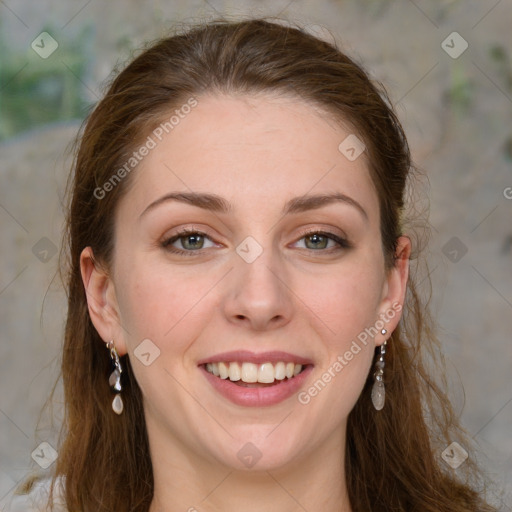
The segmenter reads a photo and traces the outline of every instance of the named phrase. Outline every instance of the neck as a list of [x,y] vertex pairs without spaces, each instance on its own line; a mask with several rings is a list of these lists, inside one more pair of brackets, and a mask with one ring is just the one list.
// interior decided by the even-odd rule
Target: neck
[[247,470],[234,469],[214,459],[203,457],[192,447],[187,446],[160,425],[148,418],[147,424],[154,478],[154,495],[149,512],[239,512],[259,512],[263,510],[276,510],[288,512],[321,510],[325,512],[351,512],[346,486],[344,467],[345,425],[342,432],[336,429],[326,441],[308,451],[304,450],[299,456],[285,465],[269,469],[253,467]]

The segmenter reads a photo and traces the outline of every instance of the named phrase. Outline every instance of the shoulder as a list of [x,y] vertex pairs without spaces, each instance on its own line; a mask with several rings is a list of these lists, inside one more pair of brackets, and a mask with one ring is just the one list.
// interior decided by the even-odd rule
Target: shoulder
[[22,485],[17,488],[8,504],[7,512],[67,512],[64,499],[64,478],[59,476],[55,482],[53,493],[53,509],[47,508],[48,501],[52,480],[52,476],[37,475],[29,478],[26,478]]

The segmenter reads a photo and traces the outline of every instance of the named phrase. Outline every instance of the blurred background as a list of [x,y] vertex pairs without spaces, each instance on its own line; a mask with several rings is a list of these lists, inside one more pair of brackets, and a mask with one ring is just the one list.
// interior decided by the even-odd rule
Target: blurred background
[[43,420],[36,431],[39,414],[59,373],[63,325],[66,311],[65,296],[56,273],[63,219],[62,200],[70,163],[70,147],[83,119],[99,99],[114,68],[122,64],[146,42],[164,35],[175,25],[220,17],[276,16],[298,22],[316,35],[336,42],[386,86],[407,133],[416,165],[424,172],[429,188],[418,193],[429,201],[432,236],[427,254],[433,289],[432,302],[447,363],[451,397],[467,431],[478,444],[489,478],[509,494],[501,496],[501,510],[512,510],[512,376],[512,0],[389,0],[186,1],[84,0],[6,0],[0,2],[0,390],[0,510],[8,500],[14,488],[30,468],[50,468],[54,459],[62,398],[58,383],[53,424]]

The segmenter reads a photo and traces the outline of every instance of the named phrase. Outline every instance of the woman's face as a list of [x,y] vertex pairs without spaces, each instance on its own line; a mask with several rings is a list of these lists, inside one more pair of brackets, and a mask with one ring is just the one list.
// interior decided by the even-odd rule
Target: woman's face
[[[128,354],[144,398],[145,412],[151,447],[234,468],[279,468],[320,452],[342,449],[347,416],[357,401],[371,367],[375,347],[387,339],[398,322],[407,278],[407,242],[401,238],[402,256],[395,269],[386,272],[380,234],[378,197],[369,175],[365,153],[354,159],[359,148],[350,144],[352,137],[339,147],[351,132],[336,126],[304,101],[267,96],[212,96],[197,96],[197,105],[160,139],[150,134],[156,144],[132,172],[133,183],[118,205],[115,222],[115,246],[112,275],[108,276],[92,266],[89,248],[82,253],[82,271],[92,320],[104,340],[114,339],[119,355]],[[235,380],[240,370],[243,379],[251,381],[257,375],[268,383],[244,386],[207,372],[204,362],[247,363],[226,369]],[[303,374],[284,380],[281,363],[308,363]],[[380,334],[383,324],[389,334]],[[222,355],[233,351],[245,353]]]

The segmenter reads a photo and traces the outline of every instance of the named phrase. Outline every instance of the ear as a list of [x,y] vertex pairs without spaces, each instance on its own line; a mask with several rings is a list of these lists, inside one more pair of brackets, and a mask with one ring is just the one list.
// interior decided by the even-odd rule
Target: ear
[[411,250],[411,240],[406,236],[401,236],[398,240],[395,255],[395,261],[394,265],[388,272],[384,285],[382,298],[379,309],[379,318],[383,320],[387,331],[386,335],[379,334],[376,338],[378,346],[384,342],[396,328],[400,320],[406,293],[409,274],[409,261]]
[[93,252],[91,247],[86,247],[82,252],[80,256],[80,262],[81,274],[86,294],[89,313],[92,322],[101,338],[106,342],[113,340],[120,357],[126,353],[126,346],[123,329],[120,322],[120,314],[114,284],[109,274],[96,263]]

